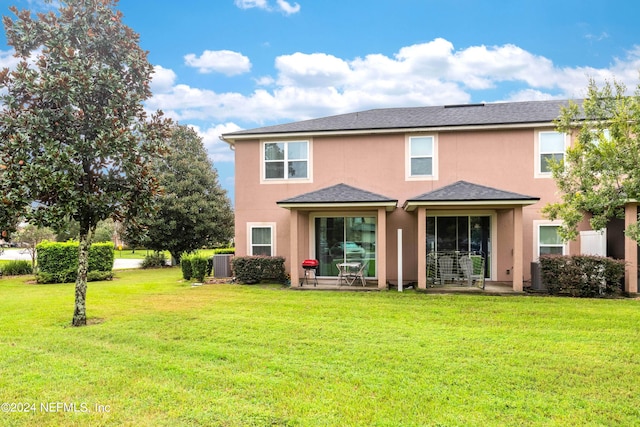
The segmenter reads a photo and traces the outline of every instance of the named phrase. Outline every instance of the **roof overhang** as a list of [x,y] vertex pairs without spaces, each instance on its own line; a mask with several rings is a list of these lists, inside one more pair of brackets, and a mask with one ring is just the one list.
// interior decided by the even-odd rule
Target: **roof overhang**
[[352,209],[356,210],[385,208],[386,211],[391,212],[397,208],[397,201],[386,201],[384,202],[327,202],[297,203],[277,202],[277,205],[283,208],[291,210],[311,211],[322,210],[337,210]]
[[259,133],[231,134],[221,135],[220,139],[228,144],[232,147],[239,141],[262,139],[276,139],[307,138],[325,136],[348,136],[409,133],[441,132],[460,131],[470,131],[500,129],[517,129],[537,127],[554,127],[553,123],[547,122],[495,124],[464,125],[456,126],[423,127],[401,128],[391,128],[369,129],[311,131],[291,132]]
[[464,208],[490,208],[503,209],[526,206],[532,205],[538,202],[540,198],[531,198],[533,199],[517,200],[457,200],[437,201],[407,200],[403,206],[404,210],[410,212],[414,211],[419,207],[424,207],[433,209]]

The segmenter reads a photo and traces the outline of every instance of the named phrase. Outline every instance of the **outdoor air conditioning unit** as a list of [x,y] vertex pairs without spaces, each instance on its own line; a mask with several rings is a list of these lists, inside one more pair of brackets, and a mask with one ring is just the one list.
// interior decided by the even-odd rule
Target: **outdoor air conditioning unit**
[[213,256],[213,273],[215,278],[224,278],[231,277],[232,274],[231,263],[232,254],[217,254]]
[[538,291],[546,291],[546,286],[542,282],[541,267],[539,262],[531,262],[531,290]]

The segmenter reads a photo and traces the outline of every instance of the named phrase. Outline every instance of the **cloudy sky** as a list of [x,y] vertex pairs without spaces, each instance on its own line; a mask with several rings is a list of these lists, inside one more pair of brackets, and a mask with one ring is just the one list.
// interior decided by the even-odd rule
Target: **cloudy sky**
[[[118,7],[124,14],[124,22],[140,34],[142,45],[156,69],[152,86],[154,95],[146,104],[150,110],[160,109],[183,124],[192,125],[199,132],[220,175],[220,181],[233,198],[233,153],[218,135],[237,130],[375,108],[583,97],[589,77],[599,82],[616,79],[633,91],[639,82],[640,58],[640,30],[637,23],[640,4],[635,0],[235,0],[120,0]],[[41,12],[47,7],[42,0],[0,0],[1,15],[9,15],[9,5]],[[0,67],[13,65],[12,51],[2,33],[0,37]]]

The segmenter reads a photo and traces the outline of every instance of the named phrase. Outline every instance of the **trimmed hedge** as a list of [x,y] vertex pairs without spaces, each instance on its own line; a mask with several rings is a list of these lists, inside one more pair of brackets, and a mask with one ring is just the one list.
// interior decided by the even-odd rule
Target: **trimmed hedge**
[[205,276],[210,275],[209,262],[210,258],[196,254],[186,255],[181,255],[181,259],[180,263],[184,280],[189,280],[193,278],[199,282],[204,282]]
[[284,283],[286,280],[286,274],[284,264],[285,259],[282,257],[250,256],[234,257],[232,260],[232,269],[237,281],[246,284],[252,284],[259,283],[264,280]]
[[[75,282],[77,275],[79,247],[79,243],[75,241],[63,242],[54,242],[44,241],[37,245],[38,274],[36,276],[37,283],[64,283]],[[114,260],[114,245],[110,242],[96,243],[92,245],[89,251],[87,281],[94,281],[111,279],[113,276],[112,271]]]
[[566,294],[576,297],[603,297],[622,293],[622,282],[625,272],[625,262],[621,260],[615,260],[611,258],[581,255],[573,256],[542,255],[540,261],[542,280],[550,294]]
[[216,254],[235,254],[235,248],[233,247],[229,247],[231,248],[222,248],[214,249],[213,253]]

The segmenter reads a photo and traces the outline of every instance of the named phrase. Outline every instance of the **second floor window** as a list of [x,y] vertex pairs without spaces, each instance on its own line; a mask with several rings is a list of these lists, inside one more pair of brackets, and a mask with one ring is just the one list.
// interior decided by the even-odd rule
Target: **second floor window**
[[409,142],[410,158],[410,177],[433,176],[434,174],[434,167],[433,163],[434,159],[434,140],[433,136],[422,136],[418,137],[411,137]]
[[539,132],[539,146],[540,166],[539,173],[544,174],[551,174],[550,160],[560,161],[564,158],[565,148],[565,135],[562,133],[553,131]]
[[307,179],[309,175],[309,145],[308,141],[287,141],[285,142],[270,142],[264,144],[264,172],[266,180],[279,180],[302,179]]

